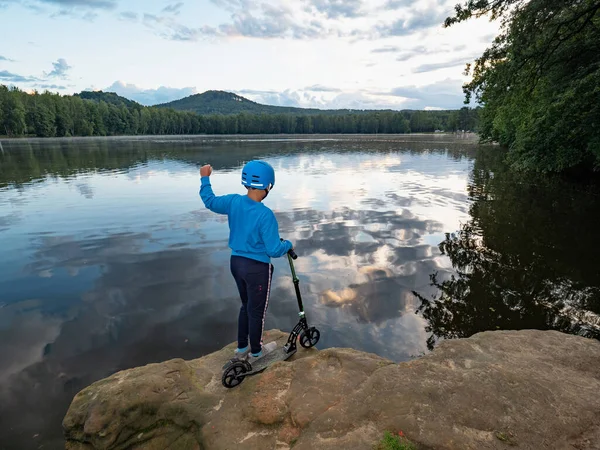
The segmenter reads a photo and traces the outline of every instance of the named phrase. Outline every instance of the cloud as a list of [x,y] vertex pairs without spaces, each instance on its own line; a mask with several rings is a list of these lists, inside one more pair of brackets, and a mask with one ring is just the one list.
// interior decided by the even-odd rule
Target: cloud
[[[388,8],[399,9],[404,6],[412,6],[401,11],[404,16],[389,23],[381,22],[377,25],[364,26],[362,18],[375,18],[386,17],[385,9],[364,0],[304,0],[300,2],[287,2],[283,0],[273,0],[269,2],[258,2],[251,0],[210,0],[214,5],[230,13],[230,20],[217,25],[195,27],[176,21],[168,13],[178,10],[180,3],[170,5],[163,9],[163,15],[145,14],[144,23],[162,37],[172,40],[195,41],[202,39],[237,37],[264,39],[320,39],[330,37],[352,37],[356,40],[410,35],[421,30],[436,26],[441,26],[451,9],[445,5],[446,0],[427,0],[417,4],[423,10],[414,10],[417,2],[393,1],[387,3]],[[361,28],[349,29],[348,22],[339,19],[360,19],[351,22],[361,24]],[[375,49],[374,53],[387,51]]]
[[325,109],[352,109],[356,110],[373,109],[400,109],[402,102],[390,95],[391,101],[378,96],[374,97],[368,92],[364,91],[344,92],[335,88],[331,88],[321,87],[317,85],[296,90],[288,89],[281,92],[270,90],[252,90],[248,89],[235,91],[236,94],[242,95],[258,103],[277,106]]
[[29,76],[24,76],[3,70],[4,71],[0,71],[0,79],[1,81],[10,82],[32,82],[39,81],[39,79],[35,77]]
[[257,90],[247,89],[234,91],[236,93],[259,103],[276,106],[323,109],[389,109],[389,104],[382,107],[376,104],[377,100],[369,99],[365,96],[359,93],[344,93],[340,89],[318,85],[314,85],[300,89],[287,89],[283,91],[265,90]]
[[320,85],[312,85],[314,86],[307,87],[304,89],[308,91],[319,92],[341,92],[341,89],[337,88],[324,86]]
[[366,15],[365,11],[361,10],[362,6],[362,0],[311,0],[311,7],[320,13],[325,14],[327,18],[336,19],[341,17],[354,18]]
[[63,7],[71,7],[97,9],[103,9],[107,10],[116,8],[117,4],[116,0],[38,0],[39,2],[47,4],[55,5]]
[[497,35],[496,33],[492,33],[484,35],[480,38],[480,42],[488,44],[491,44],[494,40]]
[[52,89],[63,90],[67,89],[67,86],[62,85],[50,84],[37,84],[33,86],[35,86],[44,89]]
[[464,95],[462,89],[462,81],[454,79],[446,79],[429,85],[419,86],[406,86],[395,88],[388,92],[378,93],[374,95],[401,97],[405,98],[404,107],[412,109],[432,109],[436,108],[447,109],[458,109],[464,106]]
[[93,22],[98,16],[98,14],[90,11],[90,12],[85,13],[82,17],[82,19],[88,21]]
[[119,19],[124,20],[126,20],[137,21],[138,17],[138,14],[134,12],[130,11],[124,11],[119,14]]
[[[386,10],[395,10],[405,8],[413,8],[423,2],[422,0],[387,0],[383,7]],[[453,6],[457,2],[453,0],[449,1],[450,0],[431,0],[432,5],[430,6],[434,7],[437,5],[441,6],[451,2]]]
[[[263,3],[256,4],[241,0],[211,0],[216,5],[231,12],[231,20],[215,27],[211,26],[190,27],[179,22],[169,15],[144,14],[143,23],[162,37],[170,40],[185,41],[196,41],[202,39],[236,37],[242,37],[262,39],[286,38],[297,39],[312,39],[334,35],[341,36],[341,31],[323,26],[323,18],[308,14],[304,11],[297,10],[285,3],[277,3],[273,4]],[[346,14],[351,14],[350,9]]]
[[400,48],[396,46],[387,46],[378,48],[372,50],[371,53],[390,53],[399,52],[400,50]]
[[401,102],[389,102],[384,99],[372,97],[371,93],[367,91],[356,91],[354,92],[344,92],[336,96],[323,106],[329,109],[346,109],[361,110],[392,109],[398,110],[401,109]]
[[1,55],[0,56],[0,61],[12,62],[16,62],[14,60]]
[[434,53],[435,52],[430,51],[424,46],[419,46],[409,49],[403,49],[397,46],[383,46],[385,47],[376,48],[371,51],[371,53],[397,53],[396,60],[399,61],[406,61],[413,58],[415,56]]
[[[352,37],[358,40],[369,38],[380,38],[411,35],[421,30],[442,25],[450,10],[444,4],[446,0],[430,0],[426,2],[419,2],[418,6],[426,9],[403,8],[402,17],[388,23],[381,22],[377,25],[349,30],[346,22],[339,19],[354,19],[386,17],[385,9],[362,0],[303,0],[303,2],[286,2],[282,0],[275,0],[268,2],[258,2],[247,0],[210,0],[214,5],[230,13],[230,20],[211,26],[193,26],[177,21],[174,17],[182,6],[182,2],[170,4],[162,10],[162,14],[144,14],[144,24],[160,36],[169,40],[188,41],[197,41],[203,39],[238,37],[261,39],[293,39],[297,40],[316,39],[331,37]],[[397,9],[403,6],[408,6],[410,2],[388,2],[387,6]],[[373,53],[394,52],[394,47],[389,48],[374,49]],[[353,20],[352,24],[364,22]]]
[[443,10],[434,11],[428,10],[426,11],[418,11],[405,18],[398,19],[391,23],[383,25],[376,26],[376,29],[381,37],[402,36],[407,36],[419,31],[433,27],[441,27],[445,18],[447,17],[447,13]]
[[299,91],[286,90],[282,92],[254,90],[245,89],[245,90],[234,91],[238,94],[249,97],[252,100],[259,103],[276,106],[297,107],[302,107],[301,101],[306,101],[305,94]]
[[224,24],[219,27],[221,33],[228,36],[237,36],[257,38],[277,38],[290,37],[295,39],[314,38],[328,34],[320,22],[315,20],[298,23],[294,17],[293,11],[285,6],[276,7],[271,5],[261,4],[261,15],[254,15],[248,11],[241,11],[232,15],[233,21],[231,24]]
[[50,15],[51,18],[66,17],[80,19],[87,21],[92,22],[100,15],[93,11],[88,11],[83,14],[72,9],[62,9]]
[[[49,73],[45,72],[41,78],[33,76],[20,75],[4,70],[0,72],[0,81],[4,82],[23,83],[29,83],[44,82],[51,78],[59,78],[66,79],[68,70],[71,68],[63,58],[61,58],[53,63],[53,70]],[[34,84],[33,87],[37,87],[49,89],[66,89],[64,85],[49,84],[43,83],[45,84]]]
[[165,103],[183,98],[197,93],[197,89],[192,87],[178,88],[174,88],[162,86],[156,89],[144,89],[134,84],[127,84],[121,81],[115,81],[112,85],[102,90],[105,92],[112,92],[147,106]]
[[405,7],[410,6],[414,3],[417,3],[413,0],[389,0],[384,4],[384,9],[390,10],[399,9]]
[[248,0],[209,0],[214,4],[219,7],[228,11],[232,12],[240,10],[248,10],[254,8],[254,3]]
[[177,15],[181,12],[180,11],[181,7],[185,4],[183,2],[179,2],[177,3],[171,4],[163,8],[162,12]]
[[213,27],[205,26],[197,28],[191,28],[179,23],[168,17],[163,17],[146,13],[143,16],[143,21],[144,25],[153,30],[160,36],[166,39],[178,41],[196,41],[203,37],[216,36],[219,32]]
[[230,36],[239,36],[265,38],[272,38],[281,36],[287,33],[289,29],[289,23],[285,10],[279,10],[269,7],[268,16],[262,17],[255,17],[249,12],[242,12],[236,13],[232,24],[225,25],[221,25],[220,30]]
[[[0,0],[0,9],[13,4],[19,4],[23,7],[33,11],[39,14],[44,14],[49,13],[45,6],[55,7],[59,9],[49,15],[51,18],[64,17],[70,17],[82,19],[88,21],[92,21],[97,17],[96,13],[91,11],[110,10],[115,9],[119,0],[31,0],[27,1],[17,0]],[[89,11],[85,14],[81,14],[82,11]]]
[[[73,11],[69,10],[62,9],[50,15],[51,18],[64,17],[77,17],[77,16]],[[41,12],[42,10],[38,11]]]
[[56,77],[65,79],[68,71],[73,67],[69,66],[65,59],[61,58],[55,62],[51,64],[53,64],[53,70],[49,73],[45,73],[48,78]]
[[426,47],[422,46],[418,46],[418,47],[413,48],[400,53],[396,58],[396,60],[402,62],[407,61],[413,58],[413,57],[431,53],[433,53],[428,51]]
[[471,56],[456,58],[449,61],[438,63],[423,64],[417,67],[412,71],[415,73],[421,73],[434,71],[436,70],[464,65],[470,61],[472,61],[480,55],[475,56]]

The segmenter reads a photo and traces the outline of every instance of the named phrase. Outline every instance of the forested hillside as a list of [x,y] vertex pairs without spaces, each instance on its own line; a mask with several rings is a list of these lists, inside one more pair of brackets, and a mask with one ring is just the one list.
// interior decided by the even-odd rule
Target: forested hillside
[[289,134],[382,133],[398,133],[467,130],[475,130],[477,126],[478,110],[465,108],[453,111],[373,111],[340,115],[320,114],[273,114],[244,112],[236,114],[214,114],[200,115],[192,112],[176,111],[170,108],[145,107],[111,93],[89,93],[70,96],[48,93],[30,93],[0,85],[0,134],[12,137],[31,136],[48,137],[138,135],[199,134]]
[[286,114],[309,115],[333,115],[362,114],[372,112],[364,110],[352,110],[346,109],[328,110],[292,107],[275,106],[260,104],[233,93],[222,91],[208,91],[201,94],[197,94],[164,104],[156,105],[156,107],[163,108],[170,108],[182,111],[190,111],[199,114],[238,114],[244,112],[260,114]]

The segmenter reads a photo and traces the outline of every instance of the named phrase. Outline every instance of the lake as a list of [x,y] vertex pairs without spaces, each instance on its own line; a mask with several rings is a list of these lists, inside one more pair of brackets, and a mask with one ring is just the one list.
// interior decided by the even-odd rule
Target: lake
[[[271,163],[276,170],[277,184],[265,202],[277,215],[281,236],[294,242],[299,257],[296,264],[308,320],[322,331],[319,347],[351,347],[402,362],[428,353],[443,339],[466,337],[481,331],[530,328],[555,330],[600,339],[600,262],[597,256],[597,228],[600,221],[600,187],[597,182],[575,182],[555,177],[522,176],[509,171],[503,163],[503,152],[496,146],[478,146],[473,138],[448,135],[375,136],[87,138],[1,141],[0,172],[0,449],[63,448],[61,422],[73,396],[82,388],[119,370],[177,357],[192,360],[236,341],[239,298],[229,267],[227,219],[205,209],[199,197],[199,166],[213,164],[212,184],[216,194],[243,193],[239,172],[245,162],[258,157]],[[289,331],[297,321],[297,305],[286,258],[274,260],[275,272],[265,327]]]

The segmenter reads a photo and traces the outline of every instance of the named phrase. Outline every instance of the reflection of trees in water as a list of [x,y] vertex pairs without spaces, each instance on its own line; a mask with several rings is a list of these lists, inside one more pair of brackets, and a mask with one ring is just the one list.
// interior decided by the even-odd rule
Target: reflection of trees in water
[[429,322],[428,331],[433,333],[428,342],[431,349],[438,338],[467,337],[481,331],[501,329],[553,329],[600,339],[600,264],[594,251],[597,225],[600,221],[600,191],[595,183],[575,183],[560,179],[520,175],[507,171],[500,161],[501,154],[483,151],[476,160],[469,188],[472,219],[455,234],[448,234],[438,248],[449,257],[457,273],[449,279],[441,280],[435,272],[431,277],[432,284],[440,291],[434,298],[427,298],[420,293],[414,292],[422,302],[419,309]]
[[330,141],[293,141],[227,140],[179,138],[156,138],[101,138],[50,140],[9,140],[4,142],[4,152],[0,152],[0,186],[19,185],[42,179],[47,176],[66,177],[98,171],[127,170],[153,160],[172,160],[198,166],[210,162],[217,171],[238,168],[249,159],[270,157],[302,152],[313,153],[332,152],[352,152],[387,153],[398,152],[413,155],[427,151],[446,155],[455,161],[465,157],[465,143],[399,142],[371,139],[362,139]]

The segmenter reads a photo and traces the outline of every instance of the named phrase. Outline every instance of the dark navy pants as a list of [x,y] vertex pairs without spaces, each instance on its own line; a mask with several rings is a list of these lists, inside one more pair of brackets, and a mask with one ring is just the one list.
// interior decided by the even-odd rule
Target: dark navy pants
[[262,337],[265,317],[268,305],[273,269],[273,265],[251,259],[232,255],[230,264],[232,274],[236,282],[239,291],[242,304],[239,315],[238,324],[238,348],[244,348],[250,343],[252,353],[259,353],[262,348]]

